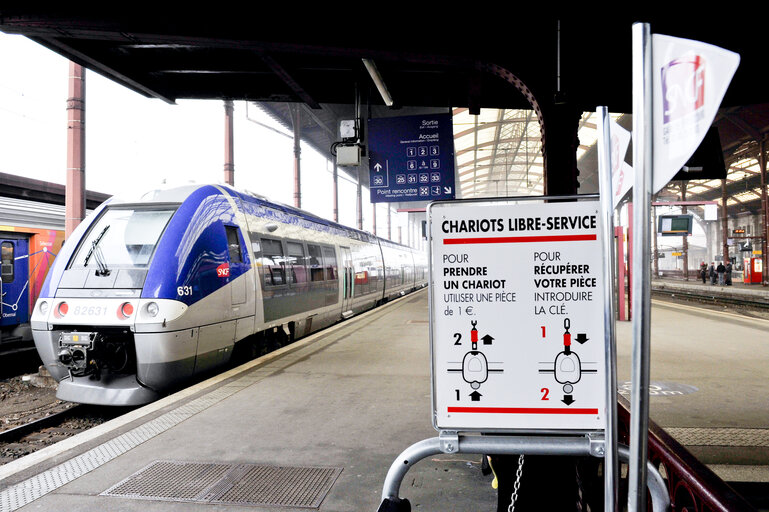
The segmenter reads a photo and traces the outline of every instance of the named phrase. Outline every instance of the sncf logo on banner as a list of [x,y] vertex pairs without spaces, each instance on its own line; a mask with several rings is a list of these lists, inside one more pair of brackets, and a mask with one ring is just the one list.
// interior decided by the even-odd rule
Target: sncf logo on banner
[[663,101],[663,118],[664,132],[668,132],[677,124],[685,125],[689,123],[695,123],[702,118],[704,111],[704,91],[706,63],[701,55],[690,54],[682,58],[674,60],[661,67],[661,82]]
[[715,46],[696,41],[655,34],[652,38],[653,118],[653,139],[654,171],[652,192],[657,193],[676,174],[697,149],[711,125],[724,95],[740,61],[739,55]]

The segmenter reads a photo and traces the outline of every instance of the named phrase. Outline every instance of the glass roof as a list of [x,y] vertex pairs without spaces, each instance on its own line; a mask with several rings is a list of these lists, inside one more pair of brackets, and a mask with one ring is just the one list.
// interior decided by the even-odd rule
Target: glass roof
[[455,152],[459,184],[460,198],[543,195],[544,189],[540,126],[536,114],[530,110],[500,109],[482,109],[480,115],[471,115],[466,108],[454,109]]
[[[455,108],[453,112],[456,160],[460,198],[544,195],[543,163],[540,127],[536,114],[531,110],[497,109],[481,109],[480,115],[471,115],[467,108]],[[727,199],[727,206],[738,208],[746,203],[760,201],[761,196],[759,163],[755,157],[741,158],[741,154],[757,154],[747,148],[743,151],[737,150],[735,160],[727,163],[727,188],[730,193]],[[577,153],[578,166],[581,180],[596,170],[583,168],[597,165],[587,157],[594,150],[597,138],[595,112],[584,112],[580,122],[578,136],[580,144]],[[686,201],[722,201],[722,179],[710,180],[691,180],[686,182]],[[657,196],[658,200],[681,200],[681,182],[671,182]],[[617,122],[623,114],[609,114]],[[633,162],[629,151],[625,161]],[[580,188],[580,193],[593,191]]]

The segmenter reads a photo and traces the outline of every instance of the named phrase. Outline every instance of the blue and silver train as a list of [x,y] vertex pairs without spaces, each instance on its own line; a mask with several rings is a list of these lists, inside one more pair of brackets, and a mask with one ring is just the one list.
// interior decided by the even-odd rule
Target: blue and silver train
[[111,198],[80,224],[62,248],[47,277],[34,308],[31,323],[36,347],[49,372],[59,381],[57,398],[75,402],[118,406],[147,404],[194,378],[227,364],[236,352],[258,355],[266,344],[279,345],[304,336],[427,284],[427,259],[424,253],[262,198],[226,186],[198,185],[148,192],[138,202]]

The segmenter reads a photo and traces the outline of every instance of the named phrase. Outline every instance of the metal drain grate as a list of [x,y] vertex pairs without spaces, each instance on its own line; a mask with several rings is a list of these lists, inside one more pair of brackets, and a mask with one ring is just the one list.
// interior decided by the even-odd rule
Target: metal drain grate
[[332,467],[312,467],[245,464],[229,464],[171,461],[155,461],[148,466],[106,491],[102,495],[128,498],[185,502],[195,502],[252,506],[278,506],[300,508],[318,508],[343,468]]

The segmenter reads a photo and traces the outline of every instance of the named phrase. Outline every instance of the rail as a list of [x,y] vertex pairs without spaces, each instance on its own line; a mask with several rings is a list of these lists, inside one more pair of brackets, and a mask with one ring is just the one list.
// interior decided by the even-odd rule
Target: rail
[[[756,512],[756,509],[661,428],[649,419],[648,450],[650,463],[659,470],[667,486],[670,499],[671,512],[714,512],[718,511],[729,512],[747,511]],[[618,424],[619,434],[618,439],[620,443],[629,444],[630,408],[628,401],[620,396],[618,400]]]

